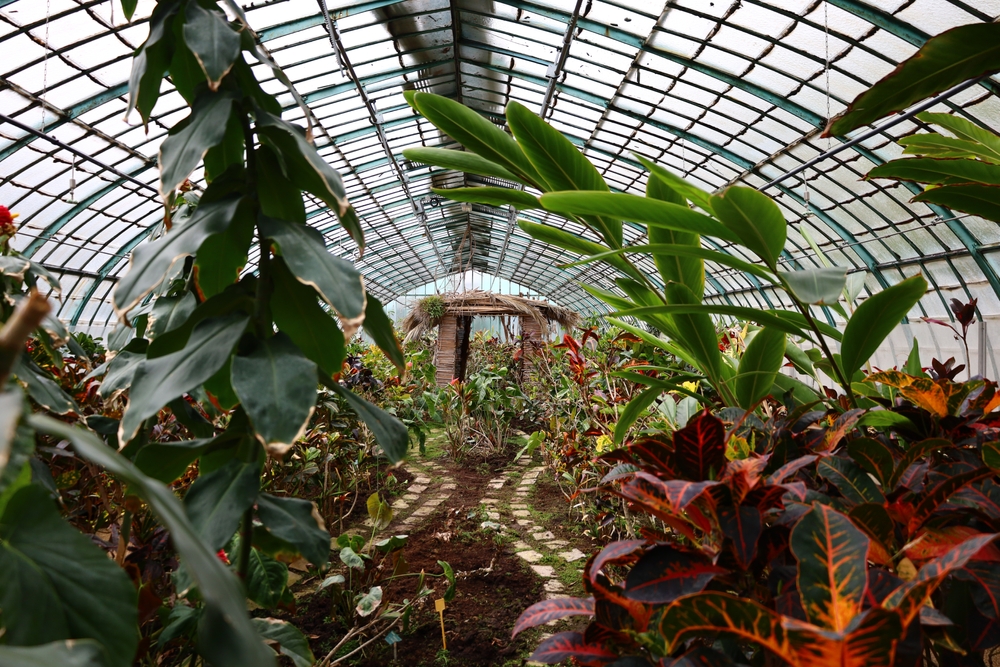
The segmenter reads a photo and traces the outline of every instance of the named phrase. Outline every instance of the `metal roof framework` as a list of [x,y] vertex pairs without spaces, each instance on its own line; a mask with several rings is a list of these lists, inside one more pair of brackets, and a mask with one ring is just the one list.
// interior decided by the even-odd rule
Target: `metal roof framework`
[[[320,201],[308,202],[309,222],[325,235],[330,250],[355,261],[375,295],[387,301],[452,274],[470,270],[498,276],[581,312],[604,310],[579,283],[614,290],[613,277],[597,264],[560,270],[571,255],[535,242],[517,227],[509,209],[475,205],[469,208],[432,196],[429,188],[484,184],[489,180],[411,164],[401,156],[407,146],[455,146],[407,106],[401,93],[409,88],[455,97],[504,127],[504,106],[513,99],[541,112],[597,165],[613,190],[642,192],[647,176],[632,153],[643,155],[711,191],[736,183],[758,188],[838,146],[839,141],[818,138],[827,118],[914,52],[929,36],[957,25],[997,18],[1000,0],[645,0],[334,0],[326,2],[329,21],[319,0],[260,0],[243,4],[249,21],[309,106],[319,151],[342,175],[369,244],[363,256]],[[115,323],[109,295],[133,248],[146,239],[163,216],[156,192],[156,154],[168,128],[188,114],[182,98],[166,83],[147,132],[124,116],[132,52],[145,38],[153,0],[141,0],[132,22],[126,23],[115,0],[0,0],[0,202],[22,215],[15,246],[58,274],[64,286],[59,315],[79,329],[100,333]],[[909,201],[917,186],[861,179],[871,168],[901,154],[894,139],[924,128],[909,119],[818,161],[769,189],[791,224],[783,264],[804,269],[819,263],[804,234],[808,234],[834,263],[866,274],[866,291],[873,292],[922,271],[933,287],[912,315],[949,318],[948,297],[978,297],[982,316],[1000,316],[1000,230],[992,222]],[[757,307],[779,306],[784,298],[745,273],[708,263],[708,299]],[[934,106],[1000,130],[997,81],[987,79]],[[255,66],[266,89],[280,96],[287,119],[304,125],[303,113],[265,67]],[[556,225],[589,238],[591,232],[557,216],[527,211],[520,217]],[[626,224],[625,242],[641,241],[642,227]],[[749,260],[737,246],[711,246]],[[656,277],[652,261],[639,264]]]

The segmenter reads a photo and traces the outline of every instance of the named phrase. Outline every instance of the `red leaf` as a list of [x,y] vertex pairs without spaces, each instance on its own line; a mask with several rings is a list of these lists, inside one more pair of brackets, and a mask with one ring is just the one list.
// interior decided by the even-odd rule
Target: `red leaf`
[[630,562],[636,559],[635,553],[647,545],[647,540],[623,540],[610,543],[594,558],[588,570],[588,574],[592,576],[599,572],[608,564],[617,564]]
[[911,535],[916,532],[941,504],[963,487],[993,475],[993,471],[987,468],[982,468],[947,478],[928,491],[916,505],[908,523],[908,530]]
[[719,524],[723,534],[731,540],[737,561],[742,568],[746,569],[754,558],[756,554],[757,543],[762,531],[762,518],[760,512],[753,506],[725,504],[719,508],[718,513]]
[[712,415],[707,410],[690,421],[688,425],[674,433],[674,459],[677,466],[689,479],[697,481],[709,479],[713,474],[718,477],[726,463],[725,452],[725,430],[723,422]]
[[512,638],[517,636],[521,631],[552,621],[571,616],[587,615],[591,617],[594,613],[594,598],[555,598],[541,601],[530,606],[520,615],[515,624],[512,634]]
[[628,446],[628,450],[636,459],[657,470],[663,472],[671,473],[674,470],[670,463],[672,452],[671,448],[667,444],[660,442],[654,438],[646,437],[633,442]]
[[784,464],[770,475],[767,481],[771,484],[778,484],[801,469],[815,462],[819,457],[815,455],[805,455]]
[[618,655],[601,646],[584,643],[583,634],[577,632],[561,632],[550,637],[543,641],[531,656],[530,660],[548,664],[556,664],[572,658],[577,659],[582,665],[604,665],[617,659]]
[[724,574],[726,570],[712,564],[710,560],[700,554],[682,551],[668,546],[658,546],[644,555],[629,572],[625,584],[625,595],[632,599],[652,604],[671,602],[680,596],[700,592],[716,574]]
[[673,515],[683,510],[693,501],[707,489],[719,483],[713,481],[691,482],[680,480],[663,481],[647,473],[639,472],[634,479],[622,487],[621,495],[626,498],[645,505],[667,515]]

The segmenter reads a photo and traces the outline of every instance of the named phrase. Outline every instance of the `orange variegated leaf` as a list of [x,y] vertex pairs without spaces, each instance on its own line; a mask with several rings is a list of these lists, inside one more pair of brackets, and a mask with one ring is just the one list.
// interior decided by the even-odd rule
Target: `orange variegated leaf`
[[[983,534],[982,532],[968,526],[947,526],[945,527],[924,529],[906,546],[904,552],[906,557],[916,562],[922,562],[941,557],[956,546],[969,539]],[[1000,549],[991,544],[983,548],[984,554],[979,554],[990,560],[1000,560]]]
[[939,417],[944,417],[949,414],[948,405],[948,397],[952,393],[944,381],[937,381],[927,378],[920,378],[896,371],[885,371],[869,375],[868,380],[888,385],[897,388],[903,396],[916,405]]
[[817,504],[802,517],[791,532],[790,547],[798,562],[797,584],[802,603],[810,622],[823,628],[842,633],[862,610],[862,601],[867,584],[867,556],[870,539],[844,515],[824,505]]
[[907,527],[910,534],[915,534],[924,522],[928,520],[937,508],[963,487],[993,475],[993,471],[988,468],[982,468],[952,476],[947,478],[925,493],[915,507],[913,514],[910,518]]

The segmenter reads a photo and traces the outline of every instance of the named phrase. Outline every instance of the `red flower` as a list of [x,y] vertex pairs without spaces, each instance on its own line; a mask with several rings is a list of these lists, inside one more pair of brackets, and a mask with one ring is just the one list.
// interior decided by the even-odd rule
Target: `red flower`
[[224,549],[220,549],[216,554],[220,561],[227,565],[231,564]]
[[10,212],[6,206],[0,206],[0,236],[12,237],[17,230],[14,220],[18,215]]

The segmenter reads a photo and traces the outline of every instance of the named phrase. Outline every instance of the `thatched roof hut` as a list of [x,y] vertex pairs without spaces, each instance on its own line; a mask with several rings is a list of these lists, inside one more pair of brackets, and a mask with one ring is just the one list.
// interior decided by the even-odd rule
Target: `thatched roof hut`
[[464,379],[472,318],[476,316],[510,316],[519,317],[523,339],[521,344],[536,347],[549,336],[549,322],[555,322],[569,329],[578,323],[579,315],[571,310],[543,301],[516,296],[497,294],[480,290],[472,290],[427,297],[419,301],[403,321],[406,342],[418,339],[437,326],[439,330],[435,359],[438,385],[445,385],[454,378]]

